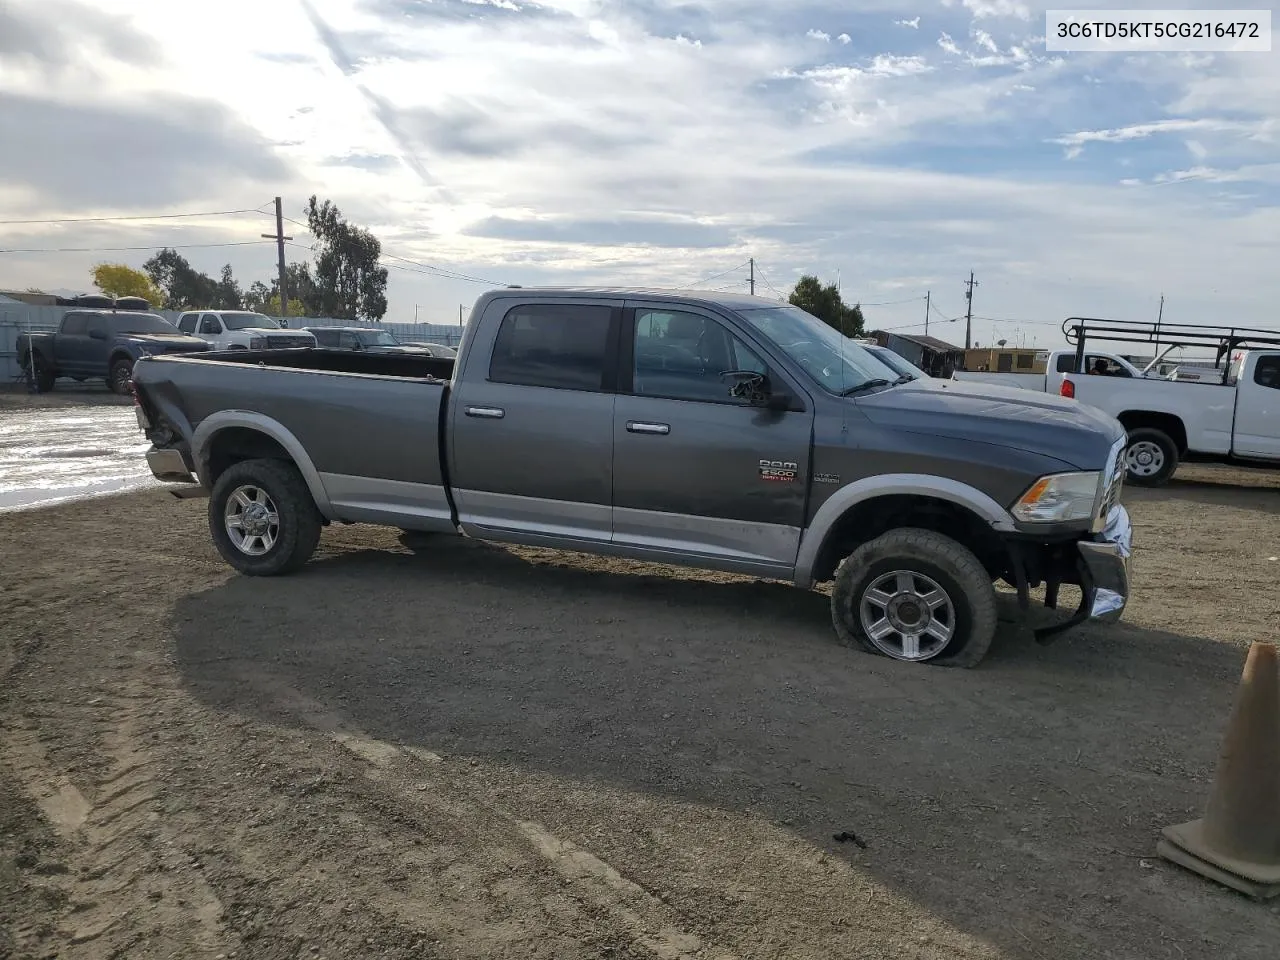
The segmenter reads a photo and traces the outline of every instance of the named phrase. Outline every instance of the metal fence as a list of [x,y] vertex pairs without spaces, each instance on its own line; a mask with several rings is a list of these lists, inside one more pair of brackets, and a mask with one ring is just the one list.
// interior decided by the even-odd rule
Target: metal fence
[[[16,346],[18,335],[27,332],[44,332],[56,330],[64,313],[77,308],[62,306],[33,306],[16,301],[0,302],[0,383],[21,379],[22,372],[18,362]],[[354,326],[378,328],[388,331],[400,341],[430,342],[455,347],[459,344],[464,327],[458,325],[418,323],[376,323],[328,318],[290,317],[289,328],[296,329],[306,326]],[[155,310],[150,312],[157,314],[176,324],[180,311]]]

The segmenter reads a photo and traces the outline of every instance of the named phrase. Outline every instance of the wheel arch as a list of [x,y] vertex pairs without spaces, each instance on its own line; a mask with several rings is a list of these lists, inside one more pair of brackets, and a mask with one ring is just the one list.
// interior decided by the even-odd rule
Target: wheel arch
[[824,503],[801,538],[794,579],[797,586],[806,587],[831,578],[840,560],[859,545],[895,528],[909,526],[933,530],[963,542],[986,563],[994,563],[1004,549],[999,533],[1017,530],[1009,512],[985,493],[959,481],[925,475],[901,474],[867,478],[844,487]]
[[192,434],[191,447],[198,478],[207,489],[211,489],[219,473],[232,463],[263,457],[288,460],[299,470],[318,508],[326,520],[333,520],[332,508],[318,471],[300,441],[282,424],[270,417],[251,411],[221,411],[203,420]]
[[1117,418],[1127,432],[1142,428],[1151,428],[1159,430],[1169,436],[1177,448],[1180,457],[1186,454],[1188,447],[1188,438],[1185,424],[1181,417],[1175,414],[1155,411],[1129,410],[1119,414]]

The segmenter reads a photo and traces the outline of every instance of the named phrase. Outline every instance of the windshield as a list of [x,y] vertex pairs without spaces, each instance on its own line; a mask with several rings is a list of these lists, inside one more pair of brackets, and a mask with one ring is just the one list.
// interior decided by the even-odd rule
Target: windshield
[[774,343],[818,381],[823,388],[838,395],[866,385],[875,380],[893,384],[902,375],[869,351],[811,314],[791,305],[781,305],[777,307],[738,309],[738,313],[760,333]]
[[930,376],[926,372],[895,352],[888,348],[876,346],[867,348],[873,355],[892,368],[900,375],[913,377],[915,379],[926,379]]
[[241,330],[251,328],[279,329],[278,321],[260,313],[223,313],[221,315],[225,328],[229,330]]
[[114,314],[112,318],[112,325],[117,333],[162,334],[176,335],[180,332],[175,326],[160,316],[148,314]]
[[399,346],[399,342],[389,333],[385,331],[359,331],[356,335],[361,344],[365,346]]

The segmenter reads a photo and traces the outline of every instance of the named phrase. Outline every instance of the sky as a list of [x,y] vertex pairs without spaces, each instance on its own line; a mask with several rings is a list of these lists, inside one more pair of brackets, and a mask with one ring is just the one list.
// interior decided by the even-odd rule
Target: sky
[[[929,334],[963,344],[966,279],[975,273],[973,340],[1058,346],[1067,315],[1154,321],[1161,304],[1165,321],[1280,327],[1280,53],[1046,53],[1044,4],[1015,0],[367,0],[0,0],[0,288],[90,291],[89,269],[103,260],[139,266],[158,246],[180,246],[193,265],[213,275],[227,262],[244,285],[275,273],[272,198],[296,221],[313,193],[380,238],[390,271],[388,321],[454,322],[484,290],[504,284],[657,286],[746,291],[754,257],[758,295],[783,297],[805,272],[839,284],[846,301],[863,303],[869,326],[923,334],[926,292],[931,296]],[[312,257],[304,224],[288,222],[290,260]],[[1123,7],[1229,6],[1131,0]],[[89,217],[90,223],[13,223]]]

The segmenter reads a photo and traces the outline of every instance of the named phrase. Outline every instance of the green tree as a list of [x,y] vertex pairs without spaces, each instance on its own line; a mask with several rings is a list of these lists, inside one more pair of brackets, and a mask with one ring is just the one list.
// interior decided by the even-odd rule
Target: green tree
[[174,249],[164,247],[143,264],[143,269],[154,285],[164,292],[164,308],[176,310],[207,308],[212,306],[218,295],[218,281],[196,270]]
[[231,266],[228,264],[223,266],[219,279],[216,283],[213,298],[209,306],[221,309],[235,310],[242,309],[244,305],[244,298],[238,282],[234,278]]
[[790,303],[820,319],[848,337],[862,336],[864,325],[864,318],[859,304],[851,306],[845,304],[836,285],[830,284],[823,286],[816,276],[804,274],[796,284],[788,299]]
[[381,243],[368,231],[351,224],[342,217],[339,209],[328,200],[321,203],[312,195],[305,210],[309,229],[315,240],[313,248],[316,253],[314,279],[316,290],[315,305],[320,315],[345,319],[382,319],[387,309],[386,290],[388,270],[380,265]]
[[[280,316],[280,297],[277,291],[271,294],[263,303],[261,311],[271,316],[276,317]],[[302,301],[290,297],[288,301],[288,311],[286,316],[293,317],[303,317],[308,315],[305,305]]]
[[101,263],[91,269],[91,275],[94,285],[105,294],[115,297],[142,297],[155,306],[161,306],[164,301],[164,293],[159,290],[146,273],[123,264]]

